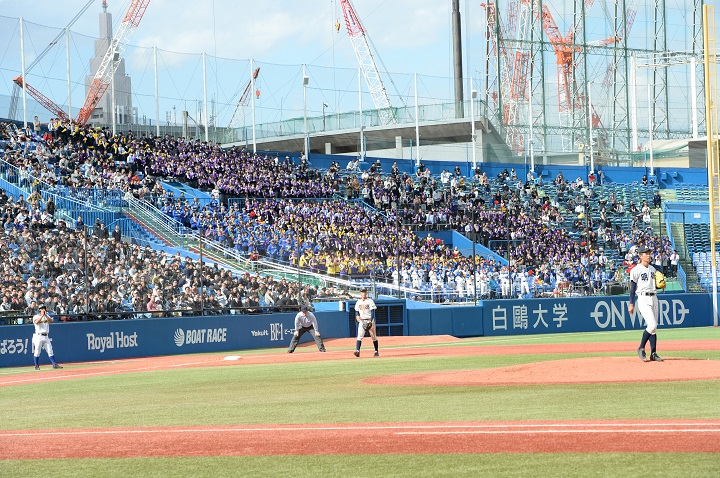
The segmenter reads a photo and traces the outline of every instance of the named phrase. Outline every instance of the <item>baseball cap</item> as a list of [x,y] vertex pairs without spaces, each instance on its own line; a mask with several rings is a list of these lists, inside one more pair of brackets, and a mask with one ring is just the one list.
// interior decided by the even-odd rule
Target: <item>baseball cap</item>
[[648,252],[653,252],[653,250],[651,247],[647,246],[642,246],[637,249],[638,254]]
[[363,288],[359,291],[362,292],[368,292],[368,289],[367,288]]
[[304,312],[308,311],[308,307],[306,305],[302,305],[300,308],[301,313],[302,312]]
[[37,308],[40,309],[46,309],[46,307],[43,303],[43,305],[41,305]]

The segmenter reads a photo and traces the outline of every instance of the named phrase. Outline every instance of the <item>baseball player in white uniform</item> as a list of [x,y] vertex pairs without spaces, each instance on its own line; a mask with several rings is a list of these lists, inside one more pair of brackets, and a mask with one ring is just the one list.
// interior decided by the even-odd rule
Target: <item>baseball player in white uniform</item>
[[35,329],[32,340],[35,370],[40,370],[39,361],[39,357],[43,347],[47,352],[54,369],[62,369],[63,367],[57,364],[54,355],[51,340],[49,337],[49,324],[53,322],[53,318],[47,314],[45,305],[41,305],[37,314],[33,316],[33,322]]
[[300,339],[305,332],[310,332],[313,337],[320,352],[326,352],[319,330],[317,320],[313,313],[308,311],[308,306],[303,305],[295,318],[295,331],[288,350],[288,353],[293,353]]
[[[365,336],[367,332],[370,332],[374,347],[374,356],[379,357],[378,342],[376,334],[376,326],[373,311],[377,308],[373,300],[367,297],[367,289],[361,289],[361,299],[357,301],[355,305],[356,319],[358,329],[356,345],[356,349],[354,353],[356,357],[360,357],[360,351],[362,340]],[[363,321],[370,321],[370,326],[367,330],[363,325]]]
[[637,251],[641,260],[630,272],[630,293],[628,309],[630,315],[634,313],[636,302],[638,309],[646,324],[640,345],[637,352],[640,359],[646,361],[645,346],[649,340],[651,349],[650,361],[662,362],[664,360],[656,354],[656,332],[658,324],[659,307],[656,293],[655,280],[656,269],[650,264],[653,250],[649,247],[640,247]]

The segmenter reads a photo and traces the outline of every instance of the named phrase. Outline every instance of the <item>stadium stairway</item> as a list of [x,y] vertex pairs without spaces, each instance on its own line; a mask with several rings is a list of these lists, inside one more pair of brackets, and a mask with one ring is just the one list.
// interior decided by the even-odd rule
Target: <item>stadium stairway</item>
[[671,226],[671,233],[675,243],[676,248],[680,256],[680,265],[685,272],[687,279],[687,284],[688,292],[706,292],[706,290],[700,285],[696,268],[692,262],[692,255],[688,253],[687,244],[685,238],[685,229],[683,223],[673,223]]
[[671,232],[675,247],[682,259],[688,257],[687,249],[687,245],[685,239],[684,229],[683,224],[679,223],[671,223]]
[[[128,207],[125,211],[126,216],[150,233],[161,247],[186,250],[192,253],[199,255],[201,251],[200,242],[196,233],[143,201],[134,199],[129,201]],[[253,269],[252,264],[247,260],[238,258],[229,250],[212,243],[203,243],[202,252],[205,261],[214,262],[231,270],[248,272]]]
[[[680,256],[680,265],[686,274],[687,280],[687,286],[688,292],[705,292],[705,290],[698,282],[698,277],[696,269],[692,262],[692,257],[688,252],[684,225],[681,223],[671,223],[670,227],[671,233],[675,248]],[[676,189],[661,189],[660,192],[663,202],[678,202],[678,193]],[[666,230],[662,224],[663,230]]]
[[[664,219],[662,216],[662,208],[651,209],[651,223],[654,234],[664,235],[665,228]],[[668,277],[666,281],[667,285],[666,291],[679,291],[683,290],[682,287],[676,278],[670,278]],[[684,241],[683,241],[681,250],[677,236],[675,234],[674,229],[672,231],[676,247],[680,251],[684,251]],[[683,269],[687,272],[695,273],[692,264],[686,265],[687,264],[682,264]],[[683,237],[682,232],[679,237]],[[690,266],[690,269],[686,268]]]

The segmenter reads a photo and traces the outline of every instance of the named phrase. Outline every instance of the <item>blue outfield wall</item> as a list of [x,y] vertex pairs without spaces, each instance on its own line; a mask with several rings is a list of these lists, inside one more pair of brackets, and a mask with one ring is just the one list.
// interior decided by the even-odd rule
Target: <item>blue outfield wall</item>
[[[502,300],[484,301],[483,306],[483,328],[485,336],[492,336],[580,332],[590,332],[643,329],[646,325],[636,307],[632,315],[627,310],[628,296],[593,297],[522,300]],[[659,294],[659,328],[675,328],[712,326],[714,321],[710,296],[705,294],[668,294]]]
[[[514,300],[487,300],[479,302],[477,306],[412,308],[407,310],[407,322],[406,335],[452,335],[458,337],[491,336],[611,331],[616,330],[641,330],[646,326],[637,309],[632,315],[627,311],[628,295],[622,296],[585,297]],[[660,328],[674,328],[712,326],[714,322],[710,295],[704,294],[659,294]]]
[[[239,315],[200,317],[143,319],[135,320],[62,323],[51,324],[50,333],[55,355],[59,362],[81,362],[150,356],[201,353],[264,348],[287,347],[293,334],[295,313],[266,315]],[[0,326],[0,367],[32,365],[32,335],[35,327],[31,325]],[[347,312],[317,312],[321,335],[326,338],[348,336]],[[40,358],[42,363],[49,363],[46,352],[42,351]],[[305,334],[300,342],[312,341],[310,334]]]
[[[51,336],[57,359],[61,362],[81,362],[150,356],[216,352],[265,348],[283,348],[289,345],[294,326],[294,313],[265,315],[240,315],[63,323],[51,325]],[[641,330],[645,326],[638,312],[631,315],[627,310],[628,296],[604,296],[521,300],[490,300],[479,302],[477,306],[442,306],[435,304],[412,303],[404,308],[403,335],[450,335],[458,337],[497,336],[623,330]],[[714,321],[710,295],[704,294],[659,294],[660,328],[675,328],[713,326]],[[31,339],[34,329],[32,325],[0,326],[0,367],[32,365]],[[316,315],[323,338],[354,338],[356,331],[348,311],[317,311]],[[41,354],[41,364],[50,363],[44,350]],[[301,342],[311,341],[309,334],[305,334]],[[377,300],[378,307],[383,307],[387,301]]]

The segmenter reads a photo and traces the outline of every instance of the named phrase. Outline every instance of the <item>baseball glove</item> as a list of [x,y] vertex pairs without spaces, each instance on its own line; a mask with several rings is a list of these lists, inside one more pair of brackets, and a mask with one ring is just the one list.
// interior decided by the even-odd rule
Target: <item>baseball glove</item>
[[666,281],[665,276],[662,272],[656,271],[654,276],[655,284],[656,289],[665,289],[666,287]]
[[361,320],[361,324],[364,330],[366,331],[370,331],[370,328],[371,330],[373,324],[372,320]]

